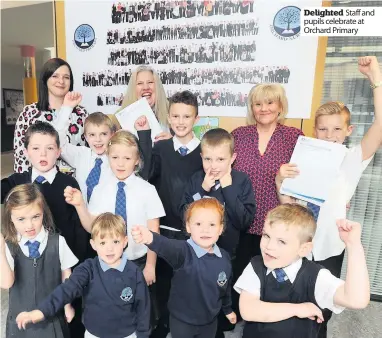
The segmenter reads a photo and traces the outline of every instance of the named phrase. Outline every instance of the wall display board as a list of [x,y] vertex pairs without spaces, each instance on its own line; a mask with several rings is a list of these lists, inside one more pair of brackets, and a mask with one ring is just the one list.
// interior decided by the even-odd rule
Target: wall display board
[[201,116],[242,117],[246,116],[246,101],[249,91],[256,83],[277,82],[284,85],[289,99],[289,118],[310,118],[314,89],[318,38],[300,36],[300,15],[302,6],[321,6],[321,0],[294,1],[277,0],[269,1],[262,0],[250,1],[217,1],[65,1],[65,24],[66,57],[74,72],[75,89],[83,93],[83,105],[91,112],[99,110],[105,113],[114,113],[121,103],[132,71],[139,65],[151,65],[160,75],[168,97],[177,91],[187,89],[198,94]]

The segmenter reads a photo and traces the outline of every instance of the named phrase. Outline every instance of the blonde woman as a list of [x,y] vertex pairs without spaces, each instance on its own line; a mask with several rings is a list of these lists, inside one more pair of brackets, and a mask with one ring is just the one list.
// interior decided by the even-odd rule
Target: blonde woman
[[[163,132],[155,136],[155,141],[157,141],[171,138],[170,128],[167,120],[169,105],[162,83],[157,73],[149,66],[141,65],[132,73],[127,90],[122,103],[121,110],[143,97],[145,97],[156,116],[162,128]],[[112,119],[118,127],[118,123],[113,115]]]

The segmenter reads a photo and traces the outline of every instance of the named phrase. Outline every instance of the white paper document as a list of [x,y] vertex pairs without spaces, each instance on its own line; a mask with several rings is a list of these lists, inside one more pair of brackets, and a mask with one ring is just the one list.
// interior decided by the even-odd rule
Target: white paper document
[[123,130],[127,130],[137,136],[137,132],[134,126],[135,122],[140,116],[145,115],[149,123],[151,131],[151,136],[154,143],[155,136],[162,132],[162,129],[155,115],[147,101],[146,98],[141,98],[141,99],[131,104],[122,110],[116,113],[115,115],[120,124]]
[[280,190],[280,193],[313,203],[320,206],[324,203],[328,196],[331,189],[335,183],[339,173],[341,165],[346,154],[346,147],[341,144],[320,140],[303,136],[299,136],[291,158],[290,163],[296,164],[300,172],[298,176],[294,178],[288,178],[284,180]]

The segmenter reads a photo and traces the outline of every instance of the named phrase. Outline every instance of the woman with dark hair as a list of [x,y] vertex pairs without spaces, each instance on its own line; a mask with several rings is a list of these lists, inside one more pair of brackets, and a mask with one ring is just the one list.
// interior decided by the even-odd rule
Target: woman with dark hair
[[[76,95],[77,100],[64,100],[67,93],[73,91],[73,75],[70,65],[65,61],[59,58],[54,58],[49,60],[44,64],[39,81],[39,101],[25,106],[18,119],[15,127],[14,138],[14,171],[20,173],[28,170],[30,165],[25,155],[24,140],[24,136],[29,126],[39,121],[45,121],[54,124],[54,121],[62,109],[71,109],[70,121],[70,125],[66,133],[70,143],[77,145],[85,145],[85,139],[83,133],[83,128],[84,122],[88,114],[84,108],[78,105],[81,99],[80,95]],[[60,159],[56,162],[60,170],[64,172],[73,173],[73,169]]]

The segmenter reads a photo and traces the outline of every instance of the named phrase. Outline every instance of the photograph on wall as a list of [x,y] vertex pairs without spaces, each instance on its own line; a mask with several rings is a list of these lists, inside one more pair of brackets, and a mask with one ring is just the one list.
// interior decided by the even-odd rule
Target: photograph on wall
[[[122,103],[132,72],[140,65],[150,65],[159,75],[168,97],[181,90],[189,90],[197,95],[201,116],[224,116],[245,117],[248,94],[252,87],[261,83],[280,83],[285,87],[290,104],[288,118],[309,118],[311,109],[318,38],[300,36],[301,1],[275,0],[271,2],[263,0],[239,1],[215,1],[96,1],[92,2],[92,12],[88,11],[89,2],[65,2],[67,60],[72,66],[75,77],[75,90],[83,92],[84,104],[90,111],[100,110],[106,113],[115,113]],[[321,0],[307,0],[303,6],[321,6]],[[296,58],[303,53],[304,58]]]

